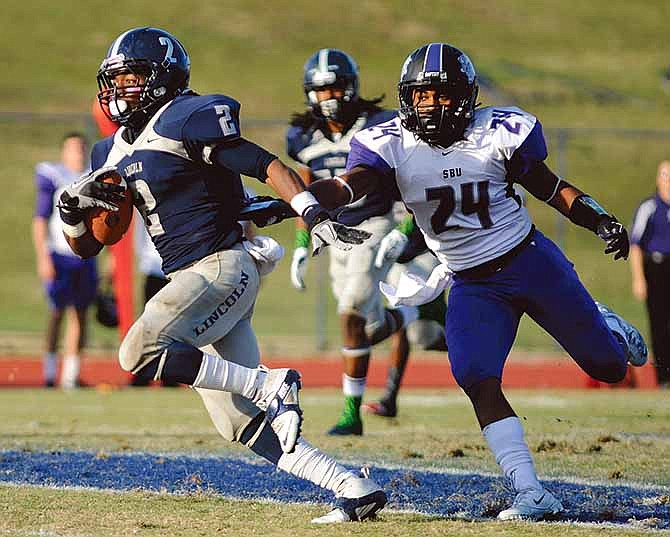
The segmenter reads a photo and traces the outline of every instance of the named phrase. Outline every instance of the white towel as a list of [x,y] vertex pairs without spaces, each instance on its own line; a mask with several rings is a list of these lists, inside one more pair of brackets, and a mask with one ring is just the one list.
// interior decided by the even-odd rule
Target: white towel
[[273,238],[265,236],[257,236],[250,240],[246,238],[242,244],[246,251],[255,259],[261,276],[265,276],[273,271],[278,263],[284,257],[284,248],[276,241]]
[[385,282],[380,282],[379,286],[381,291],[387,299],[393,308],[400,305],[411,306],[418,306],[430,302],[438,297],[450,284],[452,280],[452,272],[448,269],[446,265],[441,264],[433,269],[427,281],[414,274],[408,273],[403,273],[399,279],[397,288]]

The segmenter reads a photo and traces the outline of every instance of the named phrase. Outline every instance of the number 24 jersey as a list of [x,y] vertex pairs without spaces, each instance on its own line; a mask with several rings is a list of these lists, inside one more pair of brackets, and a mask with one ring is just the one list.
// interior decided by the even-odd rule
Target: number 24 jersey
[[546,157],[546,147],[540,124],[534,116],[516,107],[477,109],[463,139],[446,148],[430,146],[402,127],[400,118],[360,131],[352,141],[347,170],[360,166],[376,169],[390,181],[395,179],[404,203],[413,214],[429,248],[453,271],[465,270],[499,257],[521,242],[531,230],[532,222],[521,200],[512,187],[513,178],[508,177],[506,165],[516,151],[522,148],[525,159],[542,160]]

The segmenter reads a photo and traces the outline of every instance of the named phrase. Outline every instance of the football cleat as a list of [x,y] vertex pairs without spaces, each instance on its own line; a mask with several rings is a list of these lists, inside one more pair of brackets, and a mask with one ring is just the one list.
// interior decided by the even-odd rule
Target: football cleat
[[397,416],[397,406],[394,401],[393,403],[386,401],[382,400],[378,401],[366,403],[362,405],[362,410],[367,413],[382,417],[387,417],[392,418]]
[[600,303],[596,302],[596,304],[607,325],[617,338],[622,343],[626,350],[628,361],[632,366],[642,366],[647,362],[648,354],[647,347],[641,334],[636,328],[606,306]]
[[356,421],[349,424],[337,424],[330,429],[327,434],[333,436],[348,436],[352,435],[357,436],[361,436],[363,433],[363,427],[361,421]]
[[329,524],[356,521],[362,521],[371,518],[387,504],[387,496],[378,484],[369,478],[369,473],[365,468],[362,472],[362,477],[351,479],[340,496],[336,499],[335,508],[324,516],[313,519],[311,523],[320,524]]
[[518,493],[511,507],[500,512],[497,518],[500,520],[532,520],[553,519],[557,518],[563,510],[561,502],[545,489],[539,490],[529,490]]
[[283,451],[287,453],[293,452],[296,442],[300,435],[302,422],[302,412],[299,406],[299,400],[298,393],[301,387],[300,374],[292,369],[271,369],[263,368],[267,373],[259,395],[254,402],[266,413],[265,419],[275,432],[280,442]]

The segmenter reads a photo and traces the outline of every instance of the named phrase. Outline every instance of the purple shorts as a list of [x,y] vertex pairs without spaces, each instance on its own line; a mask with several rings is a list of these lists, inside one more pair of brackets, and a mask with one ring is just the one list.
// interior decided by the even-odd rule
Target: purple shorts
[[60,255],[52,252],[51,257],[54,265],[55,273],[55,279],[45,286],[51,309],[63,309],[70,304],[77,309],[83,309],[90,305],[95,299],[98,279],[97,275],[96,262],[94,258],[84,260],[76,257]]

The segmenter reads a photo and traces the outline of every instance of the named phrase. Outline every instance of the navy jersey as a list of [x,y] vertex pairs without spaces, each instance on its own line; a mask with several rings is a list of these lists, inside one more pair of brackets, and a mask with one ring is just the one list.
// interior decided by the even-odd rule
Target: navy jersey
[[184,267],[214,252],[228,248],[240,241],[242,234],[237,215],[245,197],[240,174],[211,163],[209,157],[213,147],[240,139],[239,111],[240,103],[224,95],[201,96],[191,93],[177,97],[168,103],[155,114],[132,145],[123,138],[124,128],[119,129],[115,135],[97,143],[92,150],[92,169],[114,165],[126,180],[134,195],[134,202],[144,219],[150,235],[163,261],[163,271],[167,274]]
[[[315,180],[328,178],[345,173],[346,167],[346,162],[350,149],[350,143],[356,133],[370,127],[390,120],[398,115],[396,111],[385,110],[372,115],[362,114],[346,132],[329,138],[320,130],[314,126],[307,128],[296,126],[290,126],[286,133],[287,154],[296,161],[305,166],[309,167]],[[385,189],[370,193],[352,204],[331,212],[331,216],[346,225],[354,226],[371,217],[385,214],[390,211],[393,203],[393,194]]]

